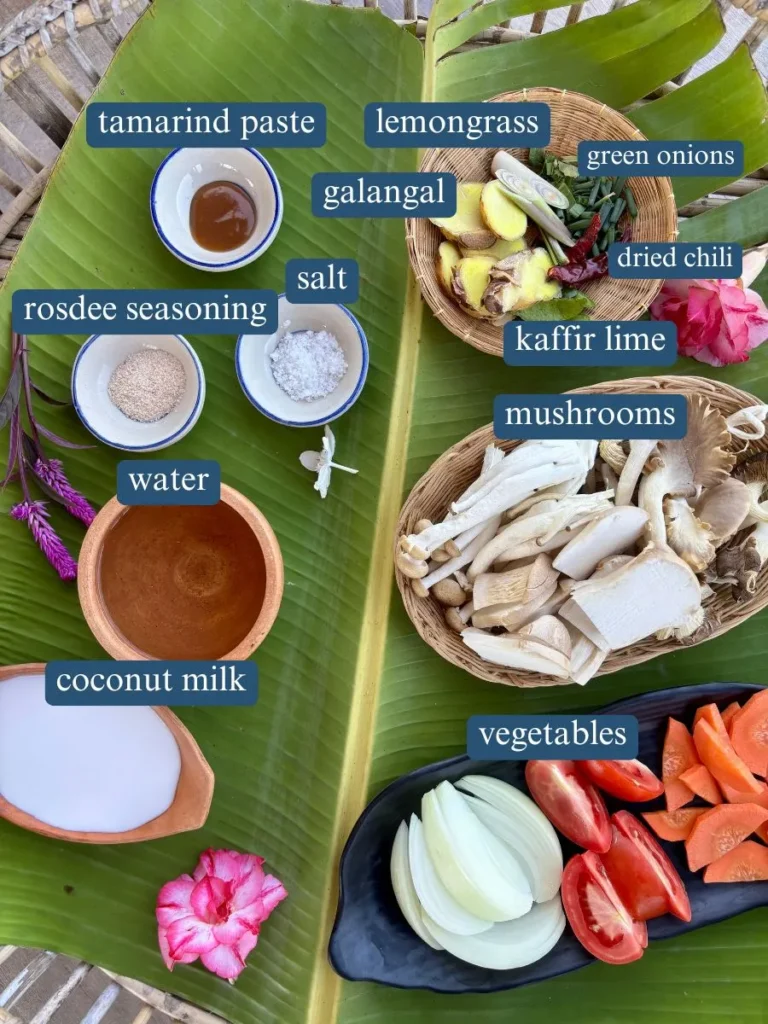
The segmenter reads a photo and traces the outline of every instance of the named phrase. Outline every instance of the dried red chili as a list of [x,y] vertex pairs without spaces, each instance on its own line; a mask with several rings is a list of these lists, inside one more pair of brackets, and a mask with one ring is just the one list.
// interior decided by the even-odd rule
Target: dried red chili
[[577,285],[603,276],[608,273],[608,253],[602,253],[596,257],[591,257],[579,263],[572,263],[562,266],[552,266],[548,272],[548,278],[556,280],[567,285]]
[[596,240],[600,230],[601,224],[601,215],[596,213],[581,238],[572,246],[568,252],[568,260],[569,264],[580,263],[586,259],[590,252]]

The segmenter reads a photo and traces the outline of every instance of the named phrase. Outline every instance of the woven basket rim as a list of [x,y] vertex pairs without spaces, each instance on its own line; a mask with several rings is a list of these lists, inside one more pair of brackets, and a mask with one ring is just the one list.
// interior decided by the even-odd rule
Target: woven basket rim
[[[501,357],[503,353],[503,328],[470,315],[446,294],[439,283],[435,267],[435,251],[443,236],[439,229],[423,218],[407,218],[406,237],[411,268],[419,284],[422,297],[440,322],[452,333],[481,351]],[[501,93],[486,102],[546,102],[550,106],[554,127],[559,106],[565,103],[581,108],[588,119],[601,119],[625,140],[645,140],[645,136],[625,115],[599,100],[579,92],[542,86]],[[585,289],[598,304],[593,319],[632,320],[639,318],[649,307],[664,284],[660,278],[625,281],[606,277],[585,285]],[[671,181],[668,177],[636,178],[628,177],[633,186],[644,227],[655,236],[638,239],[642,241],[672,242],[678,235],[677,206]],[[464,154],[472,154],[475,159],[488,159],[499,147],[469,149],[435,148],[425,151],[420,164],[420,171],[446,170],[446,162],[472,159]],[[609,288],[621,288],[621,298],[600,309],[601,299]],[[523,150],[512,150],[519,158],[523,158]],[[658,230],[651,220],[659,220]],[[651,192],[651,201],[644,197]]]
[[[523,688],[543,686],[578,685],[538,674],[512,670],[486,662],[462,643],[458,634],[446,624],[442,607],[433,599],[416,597],[409,581],[395,565],[395,576],[406,612],[420,636],[441,657],[479,679]],[[520,444],[521,440],[507,441],[496,439],[492,422],[477,429],[443,452],[413,486],[401,510],[394,539],[393,558],[401,535],[411,533],[418,518],[429,518],[437,522],[447,511],[447,503],[441,502],[442,508],[430,508],[429,498],[450,463],[471,452],[473,461],[471,470],[455,480],[454,498],[474,479],[479,471],[485,446],[492,443],[508,451]],[[673,640],[659,641],[652,637],[610,654],[597,674],[606,675],[720,636],[768,606],[768,566],[759,573],[757,592],[748,600],[737,603],[729,591],[720,591],[711,607],[716,609],[720,621],[708,635],[692,644]],[[723,382],[690,375],[667,375],[608,381],[572,389],[563,394],[648,393],[663,392],[702,395],[727,416],[738,408],[763,404],[755,396]],[[750,443],[750,451],[768,451],[768,436],[760,441]],[[733,438],[732,448],[739,449],[739,441]]]

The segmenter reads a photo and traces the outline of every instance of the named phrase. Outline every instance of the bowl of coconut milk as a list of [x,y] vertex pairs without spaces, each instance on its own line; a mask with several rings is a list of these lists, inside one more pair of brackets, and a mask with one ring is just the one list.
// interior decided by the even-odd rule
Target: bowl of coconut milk
[[214,789],[214,775],[191,734],[167,707],[52,706],[45,700],[45,667],[44,663],[0,667],[0,815],[14,824],[52,838],[85,843],[109,844],[145,841],[199,828],[206,822]]
[[243,334],[238,337],[235,358],[238,379],[247,398],[263,415],[283,425],[299,427],[315,427],[324,425],[340,417],[352,407],[362,391],[368,371],[369,351],[365,332],[354,314],[343,304],[292,304],[281,294],[278,301],[278,330],[271,334]]

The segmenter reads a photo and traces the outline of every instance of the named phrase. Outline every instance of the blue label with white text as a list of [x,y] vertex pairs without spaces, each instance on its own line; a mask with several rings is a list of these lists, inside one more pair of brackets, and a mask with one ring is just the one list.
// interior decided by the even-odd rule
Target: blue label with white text
[[312,148],[324,145],[327,131],[325,106],[320,103],[253,102],[219,103],[114,102],[101,103],[91,102],[86,109],[86,139],[89,146],[99,148],[232,147],[255,146],[263,148]]
[[473,148],[492,147],[513,148],[543,147],[549,145],[551,133],[551,113],[548,104],[533,102],[509,103],[464,102],[460,103],[433,102],[367,103],[364,115],[365,142],[370,147],[426,148],[432,147]]
[[589,140],[578,143],[578,169],[580,175],[648,177],[656,176],[685,177],[707,176],[737,178],[744,174],[744,144],[740,141],[683,140],[679,141],[598,141]]
[[251,661],[146,661],[54,661],[47,664],[45,670],[46,703],[55,706],[248,706],[256,703],[258,695],[257,665]]
[[320,172],[313,175],[311,189],[312,213],[318,217],[358,218],[405,217],[429,218],[454,216],[457,206],[457,187],[455,175],[444,172]]
[[144,460],[137,459],[120,461],[117,468],[117,500],[125,506],[138,505],[215,505],[220,501],[221,481],[221,471],[219,462],[211,460]]
[[615,366],[638,365],[670,366],[677,361],[677,326],[671,321],[528,321],[512,320],[504,325],[504,361],[510,365],[525,366]]
[[596,759],[629,760],[637,757],[639,742],[638,718],[628,715],[475,715],[467,721],[467,755],[474,760],[532,760],[536,759],[575,760]]
[[742,272],[742,246],[737,243],[723,242],[622,243],[611,244],[608,251],[610,275],[615,278],[644,279],[739,278]]
[[664,394],[510,394],[496,396],[494,403],[494,433],[498,439],[538,439],[599,440],[620,437],[626,439],[681,439],[687,434],[687,403],[684,395]]
[[288,260],[285,266],[285,292],[288,302],[296,304],[320,302],[343,303],[354,303],[359,298],[359,263],[353,259],[295,259]]

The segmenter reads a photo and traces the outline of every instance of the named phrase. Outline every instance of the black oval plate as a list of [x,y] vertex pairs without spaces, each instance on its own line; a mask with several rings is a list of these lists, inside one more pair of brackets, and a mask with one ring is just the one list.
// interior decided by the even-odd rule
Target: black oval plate
[[[543,959],[527,967],[506,971],[493,971],[466,964],[447,953],[431,949],[410,930],[395,901],[389,871],[391,847],[400,821],[419,811],[422,794],[446,779],[454,781],[469,773],[494,775],[524,790],[524,761],[478,762],[464,755],[420,768],[389,785],[368,806],[354,827],[341,858],[339,906],[329,945],[330,962],[338,974],[349,980],[374,982],[405,989],[424,989],[441,993],[480,993],[501,991],[564,974],[594,962],[568,928],[554,949]],[[724,707],[733,700],[742,701],[763,687],[736,683],[710,683],[651,692],[623,700],[600,709],[600,713],[635,714],[639,723],[639,758],[660,775],[663,740],[669,715],[691,725],[697,707],[713,701]],[[683,843],[662,843],[684,881],[693,910],[690,924],[668,915],[648,922],[650,940],[669,938],[768,904],[768,882],[724,885],[704,884],[702,874],[688,871]],[[662,799],[633,806],[640,810],[664,809]],[[577,849],[563,840],[565,860]],[[629,805],[607,799],[610,810]]]

